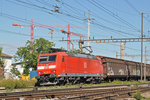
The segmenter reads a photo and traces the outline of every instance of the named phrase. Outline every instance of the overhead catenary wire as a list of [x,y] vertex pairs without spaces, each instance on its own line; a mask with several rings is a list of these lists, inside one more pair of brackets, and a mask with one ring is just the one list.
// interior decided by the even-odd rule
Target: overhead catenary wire
[[[71,18],[78,19],[78,20],[82,20],[83,21],[83,19],[78,17],[72,16],[71,14],[68,14],[68,13],[63,13],[63,12],[61,12],[59,14],[65,15],[72,18]],[[101,28],[108,29],[108,30],[111,30],[113,31],[117,29],[113,29],[108,27],[106,27],[107,26],[101,25],[101,26],[105,26]],[[33,4],[22,2],[21,3],[24,3],[28,5],[29,4],[30,6],[33,6]],[[40,7],[41,9],[43,9],[42,7],[39,6],[37,6],[34,4],[35,7]],[[122,33],[122,31],[118,30],[114,32],[119,32]],[[15,0],[20,2],[20,0]],[[52,12],[55,12],[51,10]],[[47,11],[48,9],[46,9]],[[50,9],[49,9],[50,10]]]
[[[26,5],[33,6],[33,4],[24,1],[24,2],[20,2],[20,0],[15,0],[18,1],[19,3],[17,3],[17,4],[23,3],[24,4],[25,3]],[[44,10],[45,11],[46,10],[46,12],[45,13],[49,14],[49,12],[47,12],[47,10],[50,10],[51,12],[53,12],[52,15],[56,15],[56,13],[52,10],[47,8],[47,9],[44,9],[39,11],[43,11]],[[72,15],[65,13],[64,14],[60,13],[58,13],[63,15],[70,16],[71,18],[74,18],[74,19],[80,19],[78,17],[75,17],[75,16],[71,17]],[[41,6],[35,6],[36,8],[42,9],[42,7]],[[20,5],[25,7],[28,7],[24,5]],[[60,19],[66,22],[64,19]],[[11,3],[15,3],[16,4],[15,2],[11,2]],[[37,10],[37,9],[34,9],[34,10]],[[10,0],[8,0],[9,2]],[[58,31],[58,29],[56,29]],[[58,17],[58,16],[55,16]],[[34,4],[34,5],[36,5]],[[40,7],[40,8],[39,7]],[[82,19],[81,19],[82,20]],[[74,21],[75,22],[75,21]]]
[[[26,3],[28,2],[23,2],[19,0],[16,0],[16,1],[27,4],[33,6],[40,8],[39,7],[42,9],[43,9],[43,7],[38,6],[34,4]],[[63,13],[67,16],[68,16],[81,20],[83,20],[76,17],[72,16],[69,14]],[[44,9],[48,10],[48,9],[44,7],[45,8]]]
[[90,1],[91,0],[88,0],[89,2],[98,8],[105,12],[119,21],[132,28],[138,32],[140,32],[140,30],[138,29],[133,25],[123,19],[108,9],[103,6],[98,2],[94,0]]
[[[5,32],[9,34],[13,34],[17,35],[30,37],[30,35],[23,33],[11,31],[2,29],[0,29],[1,32]],[[50,37],[47,35],[48,36],[44,35],[40,36],[38,35],[34,35],[35,38],[46,37]],[[54,37],[56,38],[60,38],[56,41],[60,41],[58,40],[62,37]]]
[[[92,12],[94,14],[90,14],[94,17],[98,17],[96,18],[101,19],[106,22],[110,24],[110,23],[114,25],[125,27],[127,28],[126,26],[122,26],[122,25],[111,21],[103,18],[97,15],[96,13]],[[68,7],[73,8],[73,10],[76,10],[79,11],[77,10],[78,8],[71,6]],[[84,6],[82,7],[86,7],[87,6],[81,5],[78,1],[75,2],[79,3],[79,5]],[[95,19],[93,19],[97,22],[99,20]],[[70,5],[68,4],[63,2],[63,4]],[[87,8],[87,9],[88,9],[89,8]],[[70,9],[69,8],[69,10],[70,10]],[[102,24],[101,23],[101,25],[102,25]],[[108,27],[108,26],[107,25],[107,27]],[[128,29],[129,29],[130,28],[128,28]]]
[[52,13],[48,11],[43,10],[45,9],[40,9],[43,7],[37,8],[39,7],[34,7],[30,5],[29,6],[25,6],[25,5],[18,2],[15,2],[15,0],[5,0],[8,2],[13,3],[17,5],[20,5],[24,7],[32,8],[32,9],[41,11],[47,13]]
[[[102,27],[102,28],[110,30],[114,32],[115,30],[115,32],[119,32],[120,34],[124,33],[123,34],[132,35],[133,37],[134,34],[124,32],[120,30],[114,29],[107,26],[105,26],[101,24],[98,23],[97,25]],[[99,17],[97,18],[99,18],[105,21],[105,22],[109,22],[110,23],[110,21],[107,20],[103,18]],[[118,23],[116,23],[112,22],[114,23],[111,22],[113,24],[113,25],[116,24]],[[93,16],[97,15],[95,14],[95,12]],[[117,25],[120,26],[122,25]],[[65,2],[64,4],[66,4]],[[92,22],[91,24],[93,24]],[[125,27],[124,25],[123,27]],[[77,2],[77,1],[76,0],[76,2]],[[84,5],[83,4],[83,6],[84,6]],[[97,24],[97,21],[96,22]],[[131,28],[131,27],[130,26],[130,28]],[[124,36],[125,36],[126,35],[124,35]]]
[[[113,25],[121,26],[123,27],[130,28],[125,26],[124,26],[115,22],[111,20],[109,20],[99,16],[99,15],[96,14],[98,13],[92,12],[94,14],[91,14],[92,16],[102,20],[105,22],[110,23]],[[88,9],[87,6],[84,5],[77,0],[75,1],[80,5],[82,6],[80,7],[83,7],[87,9]],[[97,21],[96,18],[95,20]]]
[[[132,3],[127,0],[123,0],[136,12],[137,12],[137,14],[141,16],[141,12],[132,5]],[[146,21],[150,22],[150,21],[147,17],[143,16],[144,18],[145,20],[146,18]]]

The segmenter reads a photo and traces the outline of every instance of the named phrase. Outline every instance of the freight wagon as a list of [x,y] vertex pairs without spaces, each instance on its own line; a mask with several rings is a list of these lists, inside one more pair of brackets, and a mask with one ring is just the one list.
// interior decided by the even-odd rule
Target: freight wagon
[[[146,70],[145,68],[146,72],[146,78],[149,82],[150,80],[150,64],[146,64]],[[144,70],[143,69],[143,71],[144,71]]]
[[[111,81],[118,79],[121,80],[139,80],[141,77],[141,63],[137,62],[131,61],[120,59],[108,57],[100,56],[96,56],[102,59],[103,67],[104,73],[103,71],[104,77],[104,79],[108,81],[110,80]],[[146,69],[147,67],[146,72],[147,80],[150,80],[150,64],[146,64]],[[143,65],[142,74],[144,78],[144,63]]]

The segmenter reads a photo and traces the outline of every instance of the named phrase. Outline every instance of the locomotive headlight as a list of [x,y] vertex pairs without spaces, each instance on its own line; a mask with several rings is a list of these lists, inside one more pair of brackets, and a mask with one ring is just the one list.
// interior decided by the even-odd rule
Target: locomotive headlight
[[55,73],[57,71],[53,70],[51,72]]
[[44,66],[40,66],[36,69],[44,69]]
[[39,74],[42,74],[42,72],[39,72]]
[[51,69],[52,68],[56,68],[56,65],[50,65],[49,68]]

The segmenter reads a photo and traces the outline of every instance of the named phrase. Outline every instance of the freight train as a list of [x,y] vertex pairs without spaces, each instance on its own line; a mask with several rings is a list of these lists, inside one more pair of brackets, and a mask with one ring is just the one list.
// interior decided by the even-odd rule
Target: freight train
[[[103,80],[105,80],[107,81],[116,79],[125,80],[135,79],[136,80],[140,79],[141,72],[140,67],[140,63],[136,62],[119,59],[112,58],[108,57],[98,56],[82,54],[76,54],[69,52],[55,52],[57,53],[41,54],[40,54],[38,59],[37,66],[37,72],[38,76],[36,77],[37,81],[37,85],[57,84],[63,84],[70,83],[74,84],[79,83],[99,83]],[[150,66],[148,63],[147,66],[147,72],[150,72]],[[147,73],[147,79],[150,80],[150,73]]]

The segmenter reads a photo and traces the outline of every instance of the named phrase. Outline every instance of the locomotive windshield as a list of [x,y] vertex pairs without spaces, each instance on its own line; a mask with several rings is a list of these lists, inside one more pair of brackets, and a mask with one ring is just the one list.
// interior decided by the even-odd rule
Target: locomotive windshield
[[52,62],[56,62],[56,55],[53,55],[49,56],[40,56],[39,59],[39,63],[43,63]]
[[47,56],[40,56],[39,61],[39,63],[43,63],[47,62]]

